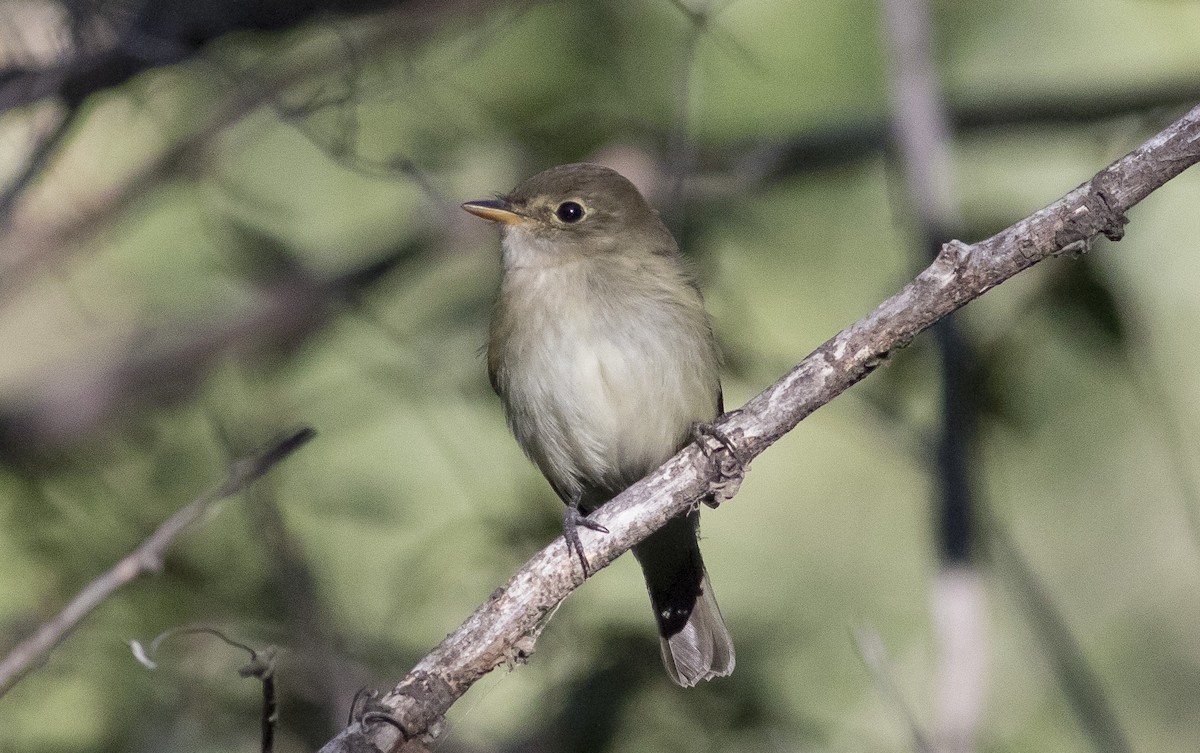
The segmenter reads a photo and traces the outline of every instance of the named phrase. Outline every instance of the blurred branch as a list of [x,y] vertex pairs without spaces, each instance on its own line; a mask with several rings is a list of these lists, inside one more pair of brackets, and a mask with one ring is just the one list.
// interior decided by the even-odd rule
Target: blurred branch
[[[197,3],[186,0],[146,0],[124,3],[123,13],[107,13],[101,3],[63,3],[74,13],[70,21],[77,45],[59,58],[39,66],[11,67],[0,71],[0,113],[55,95],[74,107],[91,95],[119,85],[149,69],[186,60],[216,38],[235,31],[275,31],[297,26],[322,13],[365,14],[389,5],[404,5],[403,0],[225,0]],[[91,44],[77,44],[87,39]]]
[[1132,753],[1135,749],[1129,741],[1114,709],[1107,699],[1102,681],[1092,669],[1082,648],[1071,632],[1064,617],[1056,607],[1048,589],[1028,562],[1006,527],[992,514],[987,521],[990,544],[996,548],[997,561],[1009,571],[1009,581],[1043,645],[1062,689],[1087,735],[1100,753]]
[[951,129],[947,110],[941,96],[932,54],[932,22],[926,0],[882,0],[884,40],[889,54],[889,88],[891,116],[891,133],[902,160],[911,203],[921,224],[934,232],[959,225],[959,213],[954,196],[953,161],[950,151]]
[[[406,179],[417,185],[434,204],[447,214],[458,207],[439,191],[428,174],[412,159],[402,153],[383,160],[366,158],[360,153],[358,144],[360,125],[355,108],[362,103],[363,93],[360,80],[366,62],[354,39],[335,28],[333,32],[343,53],[338,56],[342,70],[341,91],[331,93],[319,92],[300,104],[286,103],[283,90],[271,93],[267,102],[274,110],[281,122],[290,126],[333,161],[344,168],[368,177],[387,180]],[[311,117],[326,109],[338,110],[338,128],[332,137],[324,137],[310,124]],[[256,87],[255,74],[214,60],[216,66],[238,87]]]
[[254,289],[253,301],[201,326],[190,322],[172,335],[166,325],[103,357],[91,356],[84,361],[43,373],[9,404],[0,404],[0,457],[19,457],[42,448],[76,441],[108,421],[138,407],[169,402],[189,393],[221,359],[231,355],[243,356],[298,342],[324,324],[339,301],[350,299],[412,256],[412,248],[404,245],[383,258],[331,280],[320,280],[285,257],[270,282]]
[[259,651],[246,644],[231,638],[221,631],[213,627],[201,626],[171,629],[159,635],[146,647],[136,640],[131,640],[129,644],[136,660],[148,669],[156,669],[157,665],[154,660],[158,649],[166,639],[180,635],[204,634],[214,636],[229,646],[248,652],[251,661],[238,670],[240,677],[254,677],[260,681],[262,698],[260,718],[260,753],[272,753],[277,719],[277,701],[275,681],[276,667],[276,652],[273,646]]
[[668,134],[667,161],[668,185],[666,191],[664,218],[674,234],[678,237],[679,231],[687,223],[684,214],[687,203],[684,199],[686,183],[695,166],[696,150],[691,133],[691,102],[694,85],[693,71],[700,42],[708,30],[710,8],[694,10],[681,2],[675,2],[675,6],[685,17],[688,23],[686,36],[678,63],[679,67],[675,83],[676,89],[675,110]]
[[304,675],[298,683],[319,711],[325,711],[324,718],[310,720],[319,725],[319,734],[324,737],[339,726],[338,703],[359,686],[338,657],[338,647],[341,643],[328,627],[327,614],[319,597],[316,580],[299,546],[290,534],[273,491],[261,485],[246,497],[253,523],[264,550],[272,564],[274,585],[281,595],[290,634],[294,641],[294,652],[299,653]]
[[[1163,461],[1177,484],[1182,500],[1182,512],[1187,522],[1193,544],[1200,551],[1200,487],[1192,469],[1194,454],[1193,445],[1185,434],[1181,419],[1185,414],[1173,399],[1160,371],[1147,367],[1151,360],[1147,357],[1127,352],[1121,360],[1122,366],[1126,369],[1137,396],[1145,406],[1150,419],[1148,423],[1159,434],[1163,449]],[[1137,340],[1137,344],[1147,340]]]
[[0,195],[0,230],[5,230],[13,208],[19,197],[40,173],[61,145],[66,135],[74,124],[80,109],[76,106],[65,108],[62,113],[57,114],[56,122],[44,134],[40,134],[24,165]]
[[[1182,411],[1160,368],[1155,367],[1156,355],[1152,350],[1153,332],[1139,298],[1114,265],[1102,265],[1088,258],[1084,263],[1061,266],[1045,282],[1032,305],[1024,308],[1026,315],[1045,314],[1064,325],[1057,329],[1060,336],[1077,346],[1081,345],[1098,364],[1116,364],[1126,376],[1140,405],[1145,425],[1160,437],[1163,463],[1178,487],[1182,509],[1195,546],[1200,550],[1200,487],[1192,467],[1195,449],[1182,420],[1186,413]],[[1012,331],[1022,331],[1023,322],[1013,322]]]
[[146,70],[187,61],[217,37],[238,30],[270,31],[299,25],[321,11],[356,13],[375,10],[392,0],[338,0],[334,2],[286,2],[279,0],[191,3],[184,0],[166,0],[128,8],[119,21],[106,17],[102,8],[84,3],[68,4],[73,12],[70,22],[74,44],[62,52],[57,59],[40,66],[14,67],[0,70],[0,113],[53,97],[67,110],[56,130],[36,146],[17,175],[0,194],[0,229],[7,225],[14,207],[23,191],[46,166],[82,105],[89,96],[123,84]]
[[[1148,114],[1156,110],[1179,111],[1200,100],[1200,87],[1194,77],[1097,95],[1093,92],[1059,93],[1043,98],[1028,96],[1017,99],[990,98],[984,103],[948,103],[947,112],[953,130],[960,134],[1023,126],[1086,125],[1114,118]],[[737,160],[740,174],[750,173],[763,180],[776,180],[790,175],[859,160],[884,150],[889,142],[890,118],[864,118],[822,129],[816,129],[789,139],[764,143],[744,150]]]
[[[983,583],[974,569],[975,507],[972,454],[976,446],[979,407],[973,383],[978,371],[970,342],[955,317],[945,317],[932,327],[939,353],[940,419],[934,461],[938,549],[942,567],[930,585],[930,605],[935,629],[937,660],[934,694],[935,728],[934,749],[943,753],[973,752],[984,705],[986,651]],[[931,256],[936,258],[944,241],[954,236],[962,224],[954,190],[950,119],[941,94],[932,52],[933,24],[927,0],[882,0],[885,44],[890,54],[889,77],[893,137],[899,150],[924,261]]]
[[161,342],[132,342],[126,350],[44,374],[10,405],[0,405],[0,452],[17,456],[43,447],[73,442],[106,422],[142,405],[170,402],[191,391],[223,356],[245,354],[301,338],[323,321],[336,290],[302,278],[294,278],[260,289],[254,302],[215,321],[167,337],[155,332]]
[[[1175,123],[1056,202],[984,241],[971,245],[955,241],[946,244],[936,260],[904,288],[865,317],[826,342],[772,386],[716,423],[716,428],[743,462],[749,462],[816,410],[867,376],[891,354],[937,321],[1020,272],[1052,256],[1087,250],[1098,235],[1120,240],[1127,220],[1124,213],[1172,178],[1200,160],[1200,109],[1198,105]],[[363,753],[395,750],[404,741],[436,733],[443,715],[472,684],[497,667],[522,662],[532,653],[539,624],[584,580],[560,538],[536,554],[378,703],[381,710],[351,725],[321,749],[323,753]],[[692,444],[593,514],[611,533],[580,532],[585,555],[597,571],[638,542],[729,480],[726,452],[706,451]],[[386,724],[379,719],[383,709],[389,716]]]
[[90,612],[118,589],[143,574],[160,571],[168,547],[178,535],[205,514],[213,503],[241,492],[313,437],[314,431],[305,427],[263,451],[237,461],[230,466],[227,477],[220,485],[197,498],[174,514],[129,554],[89,584],[55,617],[41,626],[35,634],[12,649],[0,664],[0,697],[6,693],[41,661],[47,653],[63,641]]
[[904,697],[898,684],[882,637],[873,629],[864,626],[854,628],[852,633],[858,653],[868,670],[879,694],[894,706],[908,727],[913,743],[913,748],[919,753],[935,753],[936,749],[931,743],[928,735],[922,728]]
[[[22,222],[16,210],[6,222],[0,221],[0,301],[11,299],[13,292],[39,269],[44,268],[102,230],[155,187],[178,172],[180,166],[231,127],[264,106],[277,104],[280,92],[356,61],[357,56],[348,61],[346,54],[334,54],[305,61],[276,76],[246,77],[229,98],[213,107],[207,116],[184,139],[153,155],[118,184],[94,198],[89,205],[74,206],[69,216],[59,222],[43,220]],[[456,0],[438,3],[431,0],[409,0],[392,9],[364,18],[357,39],[360,56],[382,48],[418,40],[430,35],[444,21],[477,11],[481,0]],[[397,172],[411,177],[418,173],[403,161],[392,168]],[[0,110],[4,105],[4,83],[11,74],[0,73]],[[14,210],[19,208],[20,195],[7,198]],[[127,80],[127,76],[100,88]],[[24,179],[28,184],[35,175]]]

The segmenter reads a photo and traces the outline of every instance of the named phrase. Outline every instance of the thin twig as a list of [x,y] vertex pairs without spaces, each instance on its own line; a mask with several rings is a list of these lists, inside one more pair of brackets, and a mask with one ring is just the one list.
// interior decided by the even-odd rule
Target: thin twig
[[1115,709],[1109,700],[1103,680],[1092,667],[1083,648],[1075,637],[1047,587],[1030,564],[1004,524],[993,514],[987,517],[989,542],[994,549],[997,561],[1005,575],[1004,582],[1009,586],[1046,651],[1047,656],[1062,689],[1085,733],[1099,753],[1133,753],[1136,749],[1130,741]]
[[[946,244],[936,260],[900,291],[862,319],[826,342],[777,382],[736,411],[726,414],[716,425],[744,459],[751,460],[816,410],[867,376],[893,352],[940,319],[1022,271],[1050,257],[1087,248],[1099,234],[1117,241],[1123,234],[1126,211],[1200,159],[1200,105],[1141,146],[1059,200],[992,237],[971,246],[955,241]],[[412,736],[426,735],[467,688],[494,668],[525,659],[532,651],[534,630],[544,616],[583,582],[560,537],[530,560],[405,677],[380,703]],[[580,532],[584,551],[593,569],[597,571],[708,493],[719,480],[719,457],[709,460],[697,446],[691,444],[649,476],[635,484],[593,514],[611,533]],[[321,753],[376,753],[393,749],[402,742],[399,732],[387,725],[353,724],[324,746]]]
[[248,652],[251,662],[239,669],[238,674],[243,677],[252,677],[260,680],[262,698],[260,724],[261,753],[272,753],[277,719],[277,698],[275,686],[276,653],[273,647],[257,650],[251,646],[231,638],[219,629],[205,626],[193,627],[189,626],[168,630],[153,639],[147,648],[138,641],[132,639],[129,643],[136,660],[149,669],[156,669],[154,659],[158,649],[165,640],[178,635],[205,634],[213,636],[230,646]]
[[282,599],[289,630],[294,639],[293,654],[301,656],[304,675],[300,679],[309,696],[315,700],[311,721],[330,731],[338,729],[341,715],[333,713],[338,703],[356,686],[349,673],[350,668],[346,662],[340,661],[337,647],[341,642],[331,633],[325,608],[319,597],[314,576],[304,558],[303,552],[290,535],[272,489],[261,486],[245,496],[264,551],[272,563],[275,586]]
[[62,145],[67,134],[75,123],[80,111],[78,107],[72,107],[56,114],[57,121],[45,132],[39,135],[37,141],[21,169],[0,194],[0,230],[6,231],[12,211],[22,194],[38,177],[49,161]]
[[46,654],[64,640],[92,610],[118,589],[144,574],[161,570],[167,549],[178,535],[205,514],[213,503],[243,491],[274,466],[315,436],[313,429],[303,428],[264,451],[234,462],[223,482],[176,512],[128,555],[82,589],[57,616],[40,626],[36,633],[12,649],[0,664],[0,696],[2,696],[42,661]]
[[853,628],[852,634],[858,653],[868,670],[879,694],[896,709],[909,729],[914,749],[920,753],[935,753],[935,748],[930,741],[930,737],[922,728],[896,681],[894,672],[884,642],[876,630],[863,626]]
[[[304,61],[278,74],[256,80],[245,80],[247,85],[214,104],[185,138],[150,156],[100,196],[72,207],[71,216],[49,221],[27,222],[15,211],[7,228],[0,228],[0,248],[5,249],[0,261],[0,302],[8,299],[39,272],[65,258],[112,223],[127,208],[177,172],[180,165],[243,119],[276,101],[280,92],[340,69],[347,63],[344,54]],[[449,2],[414,0],[363,18],[357,44],[362,59],[395,45],[427,39],[446,20],[476,11],[480,0],[453,0]],[[413,178],[419,175],[414,165],[402,161],[393,166],[397,172]]]
[[677,236],[686,225],[685,206],[685,188],[695,166],[696,151],[691,132],[691,98],[694,80],[693,69],[695,65],[700,42],[707,30],[707,8],[694,11],[679,1],[675,6],[684,13],[688,23],[687,34],[678,63],[679,67],[676,83],[676,108],[668,137],[667,151],[669,184],[666,191],[665,212],[669,226]]

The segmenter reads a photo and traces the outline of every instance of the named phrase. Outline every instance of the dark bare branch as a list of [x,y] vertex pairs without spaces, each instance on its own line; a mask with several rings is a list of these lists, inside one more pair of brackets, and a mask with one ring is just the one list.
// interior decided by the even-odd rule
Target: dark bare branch
[[305,427],[276,443],[264,451],[234,462],[223,482],[176,512],[128,555],[90,583],[54,618],[40,627],[36,633],[12,649],[0,664],[0,696],[2,696],[42,661],[48,652],[64,640],[92,610],[118,589],[144,574],[161,570],[166,551],[176,537],[205,514],[213,503],[242,491],[261,477],[274,466],[311,439],[316,433]]
[[[20,205],[23,193],[5,199],[12,211],[0,226],[0,300],[5,300],[39,273],[65,259],[106,228],[127,209],[172,176],[196,154],[230,128],[264,106],[277,104],[280,92],[344,68],[348,56],[336,54],[302,62],[283,71],[254,78],[243,78],[237,90],[215,105],[185,138],[150,156],[100,196],[72,208],[71,214],[52,221],[23,218]],[[430,0],[408,0],[369,16],[364,15],[356,39],[358,54],[365,58],[393,45],[424,39],[447,21],[477,12],[482,3],[476,0],[437,2]],[[414,164],[401,161],[391,166],[393,175],[419,176]],[[0,85],[0,112],[5,105],[5,88]]]

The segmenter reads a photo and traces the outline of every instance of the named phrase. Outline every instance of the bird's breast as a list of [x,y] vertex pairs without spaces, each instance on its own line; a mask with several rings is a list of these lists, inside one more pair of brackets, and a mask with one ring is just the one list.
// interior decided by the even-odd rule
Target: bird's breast
[[599,270],[582,263],[537,270],[507,271],[489,345],[489,359],[516,438],[560,492],[566,496],[586,488],[622,489],[660,464],[686,443],[691,423],[715,417],[719,388],[716,358],[711,333],[698,296],[679,274],[677,290],[656,277],[654,285],[603,276],[620,270]]

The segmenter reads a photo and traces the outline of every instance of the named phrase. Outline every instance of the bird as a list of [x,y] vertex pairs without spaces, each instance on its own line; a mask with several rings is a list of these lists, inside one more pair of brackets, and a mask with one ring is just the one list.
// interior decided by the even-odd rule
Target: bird
[[[670,231],[635,186],[618,172],[598,164],[578,163],[555,166],[524,180],[505,196],[461,204],[464,210],[501,227],[501,282],[489,326],[486,350],[488,376],[503,405],[509,427],[526,455],[536,464],[566,506],[563,522],[568,551],[578,553],[585,577],[589,574],[577,526],[607,531],[587,515],[662,464],[692,440],[695,426],[709,424],[724,412],[719,372],[721,357],[702,296]],[[642,569],[659,631],[662,660],[671,680],[683,688],[733,672],[735,648],[705,569],[698,542],[699,512],[693,509],[674,518],[632,549]]]

